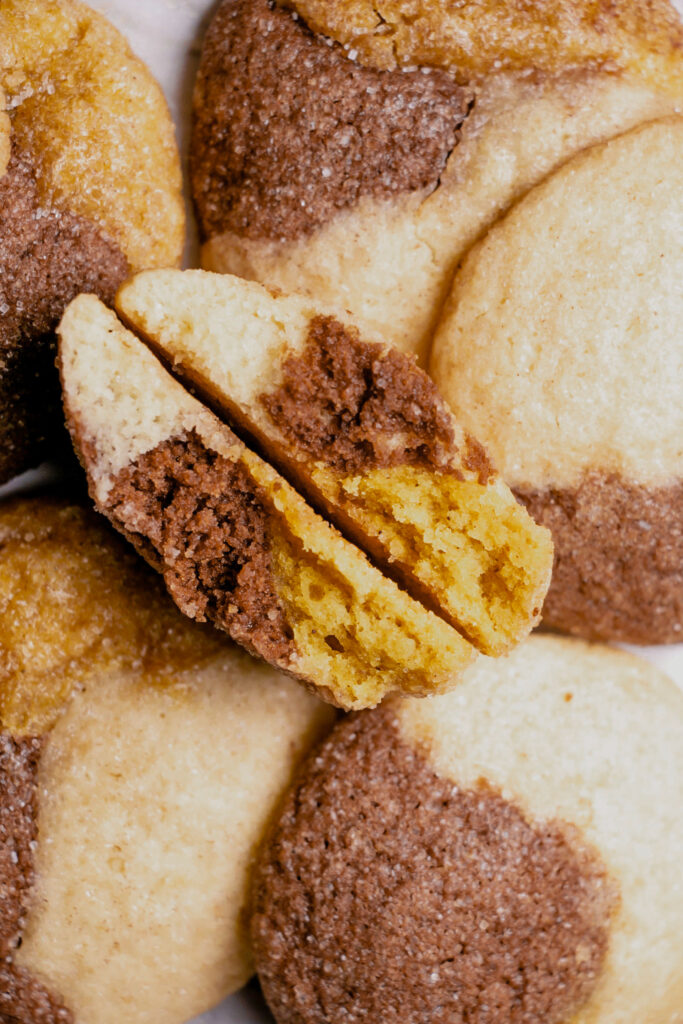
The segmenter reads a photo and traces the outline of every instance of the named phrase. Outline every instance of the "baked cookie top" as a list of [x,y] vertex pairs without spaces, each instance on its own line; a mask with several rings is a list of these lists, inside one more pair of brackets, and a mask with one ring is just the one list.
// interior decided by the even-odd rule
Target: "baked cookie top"
[[73,501],[42,496],[0,503],[0,1020],[64,1024],[167,1021],[182,1024],[244,984],[254,968],[242,919],[253,852],[298,760],[331,725],[335,713],[278,672],[244,654],[211,629],[192,623],[174,608],[157,576],[90,510]]
[[636,1024],[675,1021],[683,993],[682,953],[678,936],[683,923],[683,899],[677,882],[683,827],[678,810],[683,792],[683,697],[671,681],[644,662],[620,652],[551,637],[533,637],[504,660],[481,659],[468,671],[458,692],[422,701],[396,701],[342,721],[303,768],[274,823],[255,875],[252,927],[260,979],[276,1021],[309,1024],[323,1020],[402,1022],[407,1020],[483,1024],[590,1024],[598,1020]]
[[431,374],[465,426],[486,444],[506,481],[513,486],[575,486],[588,470],[618,473],[627,481],[655,487],[677,482],[683,475],[683,403],[681,397],[683,354],[680,337],[683,307],[683,117],[652,121],[579,155],[529,193],[471,250],[457,274],[433,344]]
[[[122,35],[103,17],[78,0],[5,0],[0,11],[0,92],[4,92],[12,149],[30,161],[37,180],[41,204],[58,206],[93,222],[120,247],[132,268],[173,265],[179,261],[184,240],[184,213],[181,196],[181,178],[173,128],[162,92],[143,63],[133,55]],[[0,120],[0,170],[7,154],[7,118]]]
[[492,73],[511,70],[532,70],[543,73],[555,73],[568,67],[605,64],[659,77],[664,69],[675,67],[680,82],[680,50],[683,45],[683,31],[676,11],[667,0],[618,0],[607,4],[594,0],[488,0],[456,3],[443,0],[277,0],[303,17],[313,30],[340,43],[362,62],[381,69],[421,65],[451,69],[460,81],[470,81]]
[[54,368],[54,329],[67,303],[81,291],[92,292],[111,303],[116,286],[134,269],[179,264],[184,242],[184,216],[180,168],[173,127],[162,92],[145,66],[133,55],[124,39],[103,17],[76,0],[8,0],[0,5],[0,328],[0,483],[54,455],[61,439],[58,383]]

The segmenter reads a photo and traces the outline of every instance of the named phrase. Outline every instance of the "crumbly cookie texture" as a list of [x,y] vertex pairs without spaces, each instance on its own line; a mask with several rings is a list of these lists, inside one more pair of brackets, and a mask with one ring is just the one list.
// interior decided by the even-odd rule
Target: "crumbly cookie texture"
[[252,972],[250,948],[243,921],[251,859],[268,820],[300,757],[332,726],[333,712],[280,674],[240,653],[215,631],[190,622],[171,604],[157,576],[91,511],[62,499],[17,499],[0,506],[0,573],[3,583],[0,760],[0,1019],[45,1024],[78,1024],[85,1021],[182,1024],[242,985]]
[[316,514],[300,495],[167,373],[155,357],[95,297],[81,296],[70,305],[60,325],[60,360],[67,420],[96,504],[161,573],[177,605],[190,617],[210,621],[249,649],[301,679],[327,699],[345,708],[373,706],[392,690],[420,694],[450,688],[476,652],[449,624],[422,606],[370,564],[365,555]]
[[683,628],[683,453],[680,442],[683,431],[680,279],[683,272],[683,118],[675,117],[651,122],[578,156],[522,200],[470,253],[460,269],[435,339],[431,363],[432,376],[464,425],[484,441],[509,485],[555,536],[556,562],[546,611],[548,623],[586,637],[646,643],[680,641]]
[[549,580],[553,552],[548,534],[535,526],[497,476],[480,445],[464,433],[429,378],[410,357],[381,342],[362,339],[356,330],[336,318],[321,316],[307,299],[274,296],[258,285],[227,276],[201,272],[150,271],[135,277],[119,290],[116,301],[118,313],[222,415],[250,433],[281,471],[382,566],[486,653],[499,654],[524,636],[537,620]]
[[[193,187],[202,237],[202,267],[262,281],[266,286],[309,295],[319,306],[344,307],[364,331],[374,330],[406,351],[415,352],[426,366],[430,344],[454,271],[467,250],[512,203],[577,152],[647,121],[679,110],[683,94],[681,49],[674,43],[680,30],[675,9],[662,5],[652,24],[672,23],[667,45],[637,34],[645,50],[628,71],[617,61],[596,61],[587,51],[570,62],[566,53],[552,73],[502,63],[478,78],[470,70],[460,86],[452,68],[379,69],[352,45],[344,47],[268,0],[244,0],[220,4],[207,34],[195,93],[193,143]],[[613,36],[600,30],[596,39],[631,39],[628,8],[611,9]],[[477,8],[477,16],[501,20],[500,32],[509,36],[509,4]],[[546,5],[531,10],[531,22],[543,15],[542,45],[548,58],[554,53]],[[448,9],[432,3],[434,17],[469,19],[472,5]],[[325,10],[333,19],[340,5],[326,3]]]
[[341,43],[373,67],[388,68],[421,65],[452,69],[461,80],[469,81],[502,70],[531,70],[551,74],[568,67],[601,64],[658,76],[674,68],[680,83],[680,50],[683,45],[683,31],[675,8],[666,0],[617,0],[607,5],[591,0],[489,0],[454,4],[444,0],[359,0],[282,0],[283,5],[296,11],[317,32]]
[[260,981],[278,1024],[312,1024],[322,1019],[471,1021],[475,1024],[586,1024],[599,1020],[635,1024],[676,1021],[683,994],[680,943],[683,903],[677,881],[683,828],[677,811],[683,792],[683,697],[674,685],[649,665],[623,653],[550,637],[533,637],[504,660],[480,659],[465,675],[464,689],[424,701],[395,701],[340,723],[302,770],[263,847],[255,877],[251,926]]

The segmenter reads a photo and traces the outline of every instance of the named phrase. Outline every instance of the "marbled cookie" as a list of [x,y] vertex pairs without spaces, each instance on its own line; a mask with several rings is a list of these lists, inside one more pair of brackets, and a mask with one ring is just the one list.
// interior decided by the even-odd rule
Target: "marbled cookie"
[[258,457],[165,370],[152,353],[94,296],[80,296],[70,304],[59,327],[59,352],[66,417],[96,505],[164,577],[169,592],[184,613],[200,621],[209,620],[251,651],[304,681],[326,699],[345,708],[374,706],[391,690],[420,694],[451,688],[476,651],[458,632],[380,573],[357,547],[342,538],[270,465]]
[[58,383],[54,367],[54,330],[67,303],[81,291],[93,291],[110,302],[117,286],[134,269],[178,264],[183,247],[184,225],[179,162],[170,118],[162,93],[144,65],[133,55],[122,37],[103,17],[76,0],[4,0],[0,6],[0,483],[38,462],[51,451],[60,419]]
[[538,620],[553,566],[550,533],[536,526],[498,476],[478,442],[462,430],[428,376],[411,357],[380,341],[362,339],[356,329],[333,317],[319,315],[308,299],[273,296],[260,285],[226,275],[166,270],[144,272],[125,284],[117,293],[116,308],[125,321],[229,420],[246,430],[284,475],[380,565],[487,654],[500,654],[526,635]]
[[331,1024],[376,1021],[393,1024],[679,1024],[683,1005],[683,889],[679,881],[683,835],[683,696],[669,679],[631,655],[560,638],[533,637],[504,660],[479,659],[455,693],[422,701],[389,701],[383,708],[345,719],[304,765],[275,822],[256,868],[251,929],[260,981],[278,1024]]
[[208,30],[195,90],[191,177],[203,244],[202,265],[207,269],[234,273],[289,292],[304,292],[321,304],[348,309],[361,327],[425,358],[456,265],[473,242],[512,202],[578,151],[653,118],[679,110],[683,97],[683,32],[675,9],[665,0],[622,0],[604,5],[585,0],[453,3],[442,0],[389,0],[380,4],[350,0],[290,0],[282,6],[267,0],[223,0]]
[[683,641],[683,286],[683,119],[677,117],[650,123],[581,154],[527,196],[471,252],[461,267],[435,340],[431,363],[432,375],[461,422],[486,445],[503,476],[537,520],[551,528],[557,557],[543,618],[551,626],[590,638],[650,643]]
[[157,578],[95,514],[63,500],[37,498],[0,505],[0,1020],[9,1024],[182,1024],[242,985],[254,969],[243,915],[253,854],[298,760],[331,726],[334,713],[281,674],[241,653],[217,633],[180,616]]

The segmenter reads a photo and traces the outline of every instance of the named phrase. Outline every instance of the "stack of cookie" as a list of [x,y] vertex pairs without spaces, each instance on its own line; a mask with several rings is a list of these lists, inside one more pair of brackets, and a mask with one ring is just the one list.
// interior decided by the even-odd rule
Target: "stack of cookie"
[[[683,1007],[681,856],[683,852],[683,695],[667,677],[631,655],[586,641],[670,644],[683,639],[683,353],[677,330],[683,308],[683,28],[668,0],[447,3],[443,0],[225,0],[211,13],[195,87],[190,179],[202,244],[200,270],[178,270],[185,227],[173,127],[160,89],[115,29],[78,0],[6,0],[0,13],[0,481],[65,450],[68,434],[82,467],[66,494],[5,498],[0,511],[0,1022],[186,1022],[241,987],[255,970],[277,1024],[377,1021],[458,1024],[678,1024]],[[538,623],[580,639],[527,635]],[[240,1020],[228,1001],[219,1020]]]

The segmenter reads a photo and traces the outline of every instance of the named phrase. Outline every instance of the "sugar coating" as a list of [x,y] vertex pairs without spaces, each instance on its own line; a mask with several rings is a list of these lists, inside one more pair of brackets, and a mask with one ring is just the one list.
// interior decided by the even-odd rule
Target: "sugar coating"
[[470,254],[458,274],[434,343],[430,371],[464,425],[487,445],[507,482],[515,487],[575,486],[587,470],[614,472],[640,485],[670,484],[683,474],[683,404],[680,399],[683,359],[680,340],[683,258],[683,118],[670,118],[647,124],[580,155],[523,199]]
[[683,890],[680,883],[680,851],[683,847],[683,698],[671,681],[644,662],[622,652],[551,637],[533,637],[504,660],[479,659],[454,695],[396,705],[403,737],[423,752],[439,774],[466,789],[484,779],[533,819],[571,821],[598,852],[621,894],[611,927],[607,961],[594,997],[571,1024],[676,1024],[683,1001],[683,964],[680,937],[683,927]]
[[36,855],[37,885],[19,957],[20,964],[48,980],[80,1021],[181,1024],[245,984],[253,969],[241,915],[246,904],[250,863],[268,819],[304,750],[331,724],[332,711],[268,667],[229,650],[177,689],[141,685],[135,676],[100,677],[74,699],[47,742],[39,773],[39,845]]
[[9,117],[5,109],[5,98],[4,93],[0,87],[0,177],[5,173],[10,157],[11,148],[10,141],[10,132],[11,130]]
[[452,1024],[564,1024],[592,997],[608,948],[610,919],[619,892],[595,849],[587,845],[579,831],[566,822],[531,819],[484,780],[466,789],[435,773],[428,760],[399,734],[390,706],[342,721],[303,767],[278,816],[255,871],[252,931],[259,981],[278,1023],[317,1024],[321,1021]]
[[74,690],[95,674],[136,671],[140,679],[153,680],[155,687],[180,680],[184,672],[190,680],[200,665],[218,651],[222,642],[218,634],[194,625],[180,615],[168,599],[159,580],[102,521],[84,508],[51,498],[16,499],[3,503],[0,513],[0,591],[3,596],[0,636],[0,728],[18,737],[42,736],[55,724]]
[[667,0],[616,0],[605,7],[590,0],[486,0],[453,4],[447,0],[340,0],[332,4],[324,0],[278,0],[301,15],[313,29],[353,49],[362,61],[379,68],[419,65],[454,68],[459,76],[470,79],[501,69],[533,69],[551,73],[567,66],[610,62],[621,68],[645,68],[654,76],[663,65],[664,73],[675,65],[680,81],[681,67],[677,52],[683,40],[683,33],[676,11]]
[[[5,0],[0,11],[0,86],[10,112],[13,143],[30,154],[37,167],[43,198],[95,222],[119,244],[133,268],[179,263],[184,239],[184,212],[181,195],[181,177],[173,128],[162,92],[141,61],[134,56],[122,36],[105,19],[77,0]],[[0,140],[0,170],[3,145]]]
[[[462,127],[461,136],[446,165],[437,188],[398,195],[389,201],[364,196],[305,238],[284,242],[248,238],[229,231],[206,240],[200,258],[205,269],[247,277],[287,293],[298,292],[313,298],[320,311],[344,309],[366,336],[378,335],[409,352],[416,352],[422,365],[426,365],[432,338],[457,265],[472,244],[513,202],[581,149],[679,108],[681,95],[615,74],[586,70],[565,72],[538,80],[514,74],[497,74],[476,87],[474,105]],[[263,132],[276,130],[267,124]]]
[[[0,925],[0,940],[11,938],[10,1015],[31,1021],[40,996],[64,1001],[58,1020],[184,1022],[245,982],[253,968],[241,916],[247,897],[249,862],[275,805],[301,755],[331,726],[334,713],[278,672],[242,654],[217,633],[190,622],[174,608],[156,577],[91,510],[58,498],[10,499],[0,509],[0,567],[3,589],[0,739],[1,769],[25,785],[26,815],[38,825],[29,835],[10,803],[8,857],[15,844],[20,853],[18,887],[11,868],[0,881],[0,903],[9,919],[10,935]],[[24,750],[37,770],[37,787],[22,775],[12,750]],[[12,695],[39,714],[17,724]],[[12,970],[21,983],[12,992]]]

